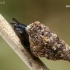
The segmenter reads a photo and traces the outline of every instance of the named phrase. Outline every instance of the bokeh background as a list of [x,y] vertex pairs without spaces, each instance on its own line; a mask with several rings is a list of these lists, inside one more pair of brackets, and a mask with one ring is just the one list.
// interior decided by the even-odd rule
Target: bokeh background
[[[39,21],[44,24],[48,26],[49,26],[49,28],[53,31],[61,38],[69,45],[70,45],[70,7],[67,8],[66,5],[70,5],[70,0],[0,0],[0,12],[5,18],[9,23],[12,22],[12,17],[14,17],[22,23],[26,24],[27,25],[35,21]],[[29,69],[16,54],[3,39],[0,36],[0,70],[29,70]],[[47,66],[47,68],[48,66],[50,70],[70,70],[70,62],[66,61],[58,60],[59,61],[54,61],[48,60],[45,58],[41,58],[41,59]]]

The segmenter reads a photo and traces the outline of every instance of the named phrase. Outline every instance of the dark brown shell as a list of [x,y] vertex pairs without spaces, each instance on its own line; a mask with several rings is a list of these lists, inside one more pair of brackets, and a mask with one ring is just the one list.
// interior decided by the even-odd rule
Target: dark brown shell
[[[29,35],[30,48],[32,53],[36,56],[38,57],[38,56],[42,57],[46,57],[46,58],[55,60],[58,59],[62,59],[62,58],[66,59],[67,55],[64,55],[66,54],[62,52],[66,52],[66,50],[68,47],[67,43],[66,45],[65,42],[58,37],[54,32],[50,31],[50,29],[46,26],[45,25],[40,23],[41,22],[37,21],[33,23],[29,25],[28,25],[26,29]],[[64,46],[67,45],[66,47]]]

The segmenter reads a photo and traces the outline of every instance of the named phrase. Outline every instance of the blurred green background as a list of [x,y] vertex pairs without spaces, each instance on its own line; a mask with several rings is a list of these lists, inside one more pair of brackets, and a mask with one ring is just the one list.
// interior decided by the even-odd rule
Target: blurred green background
[[[70,7],[68,8],[66,8],[66,5],[70,5],[70,0],[0,0],[0,12],[5,18],[9,23],[12,22],[12,17],[14,17],[21,22],[27,25],[33,22],[38,20],[39,21],[48,26],[49,26],[49,27],[52,31],[56,32],[57,35],[61,38],[69,45],[70,45]],[[0,70],[29,70],[29,69],[16,54],[3,39],[0,36]],[[41,58],[41,59],[47,66],[47,68],[48,66],[50,70],[70,70],[70,62],[66,61],[58,60],[59,61],[54,61],[48,60],[45,58]]]

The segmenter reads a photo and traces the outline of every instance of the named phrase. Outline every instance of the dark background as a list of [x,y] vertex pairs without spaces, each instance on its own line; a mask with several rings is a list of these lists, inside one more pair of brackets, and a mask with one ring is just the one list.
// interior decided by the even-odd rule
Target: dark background
[[[14,17],[21,22],[27,25],[35,21],[39,21],[44,24],[48,26],[49,26],[49,28],[53,31],[62,39],[69,45],[70,45],[70,7],[68,8],[67,9],[66,5],[70,5],[70,0],[0,0],[0,12],[5,18],[9,23],[12,22],[12,17]],[[16,54],[3,39],[0,36],[0,70],[29,70],[29,69]],[[58,60],[59,61],[54,61],[48,60],[45,58],[41,58],[42,61],[48,66],[50,70],[70,70],[70,62],[66,61]]]

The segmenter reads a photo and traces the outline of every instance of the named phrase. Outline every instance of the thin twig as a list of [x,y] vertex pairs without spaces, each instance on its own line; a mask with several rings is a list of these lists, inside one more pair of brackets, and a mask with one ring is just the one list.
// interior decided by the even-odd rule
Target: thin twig
[[26,65],[32,70],[49,70],[41,61],[40,59],[36,58],[35,58],[30,54],[29,53],[22,45],[19,39],[16,35],[9,23],[5,20],[3,16],[0,14],[0,33],[1,37],[5,40],[16,53],[22,60],[24,62],[25,62]]

